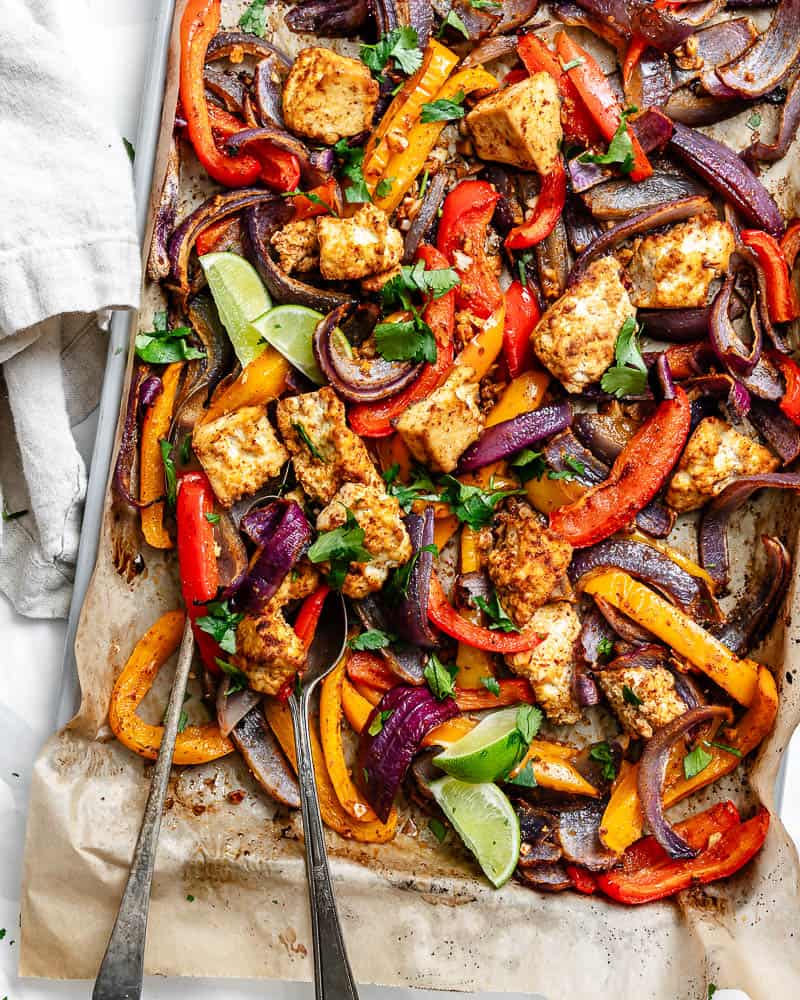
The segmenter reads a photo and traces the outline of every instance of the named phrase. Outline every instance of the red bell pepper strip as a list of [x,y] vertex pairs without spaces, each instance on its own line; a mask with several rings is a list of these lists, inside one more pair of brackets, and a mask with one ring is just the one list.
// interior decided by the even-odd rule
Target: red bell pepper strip
[[597,890],[597,883],[593,874],[584,868],[579,867],[571,864],[566,864],[566,871],[574,889],[579,892],[588,895],[594,894]]
[[530,341],[531,335],[541,315],[539,305],[536,297],[527,286],[518,281],[514,281],[505,292],[505,313],[503,337],[503,350],[509,373],[512,379],[531,367],[534,362],[534,353]]
[[676,387],[675,399],[663,401],[652,416],[639,428],[616,459],[607,479],[575,501],[552,512],[550,516],[550,528],[576,547],[590,546],[608,537],[628,524],[636,514],[651,501],[661,487],[679,458],[689,433],[691,413],[690,403],[684,389]]
[[195,242],[195,249],[199,257],[214,251],[226,249],[234,245],[241,233],[239,217],[232,218],[225,218],[208,226],[200,232]]
[[786,388],[779,405],[782,412],[795,424],[800,425],[800,366],[791,359],[776,352],[771,357],[780,369],[785,381]]
[[207,48],[220,26],[220,0],[188,0],[181,23],[180,98],[190,140],[198,158],[210,176],[223,185],[234,188],[253,184],[261,173],[261,162],[249,155],[232,157],[219,150],[214,140],[205,91],[204,70]]
[[[486,319],[498,309],[503,297],[499,282],[487,258],[485,247],[488,226],[500,195],[488,182],[477,180],[465,180],[456,186],[445,199],[438,230],[437,247],[458,274],[461,281],[455,290],[457,308],[467,311],[480,319]],[[469,259],[465,267],[462,259]]]
[[[641,35],[635,33],[630,40],[623,63],[622,70],[623,85],[627,92],[631,79],[634,70],[645,50],[650,44],[648,40]],[[662,10],[670,5],[670,0],[653,0],[652,6],[654,10]]]
[[326,214],[338,214],[340,193],[337,181],[333,178],[307,192],[310,197],[299,195],[293,199],[295,212],[293,221],[297,221]]
[[563,158],[559,156],[550,173],[543,176],[541,186],[531,219],[522,225],[512,229],[506,238],[504,245],[510,250],[524,250],[539,243],[551,234],[564,208],[566,197],[566,174]]
[[[294,631],[308,649],[314,637],[325,601],[330,591],[330,587],[323,583],[318,586],[316,590],[306,597],[301,606],[294,623]],[[281,687],[276,696],[280,702],[286,702],[294,689],[296,681],[296,677],[289,677]]]
[[[437,346],[437,357],[434,363],[424,365],[418,378],[402,392],[386,400],[372,404],[359,404],[350,408],[348,416],[351,428],[362,437],[386,437],[395,432],[391,422],[400,417],[410,405],[427,397],[444,382],[453,364],[454,354],[453,332],[454,326],[455,291],[451,290],[438,299],[432,299],[423,310],[423,318],[433,332]],[[440,269],[449,267],[448,260],[432,246],[420,245],[415,258],[424,261],[428,269]]]
[[196,626],[196,619],[207,614],[206,604],[217,596],[219,581],[213,527],[207,516],[214,513],[214,493],[204,473],[189,472],[180,476],[176,501],[177,545],[182,594],[187,614],[192,622],[195,639],[203,664],[212,673],[220,673],[216,658],[226,656],[212,636]]
[[519,36],[517,52],[529,73],[548,72],[557,82],[561,96],[561,119],[563,131],[567,140],[589,146],[596,145],[602,137],[598,128],[580,97],[575,85],[568,74],[564,72],[556,56],[538,36],[532,33]]
[[745,229],[740,232],[741,241],[754,251],[765,274],[767,289],[767,304],[770,320],[774,322],[789,322],[800,316],[800,307],[795,289],[791,282],[789,268],[781,246],[775,238],[764,231]]
[[673,345],[666,349],[665,353],[673,378],[679,380],[695,377],[703,372],[706,364],[714,361],[716,356],[708,339],[698,341],[694,341]]
[[[682,890],[728,877],[741,869],[762,847],[768,833],[770,813],[763,807],[747,822],[730,825],[730,817],[720,820],[713,833],[720,835],[711,846],[705,847],[698,856],[688,861],[656,860],[639,865],[643,852],[634,845],[629,851],[637,852],[631,857],[625,851],[622,869],[598,875],[597,884],[602,891],[619,902],[636,905],[666,898]],[[677,824],[678,829],[692,823],[691,819],[684,824]],[[702,841],[708,845],[708,836]]]
[[781,249],[785,257],[790,273],[794,267],[797,256],[800,251],[800,219],[794,219],[788,226],[780,242]]
[[[265,140],[251,145],[248,152],[261,164],[260,179],[271,189],[281,192],[292,191],[296,189],[300,181],[301,174],[299,161],[296,156]],[[214,139],[218,146],[224,150],[225,142],[231,137],[247,127],[239,118],[216,105],[208,104],[208,113]]]
[[[595,59],[564,32],[559,32],[556,38],[557,52],[564,65],[574,64],[567,72],[592,117],[597,124],[606,141],[610,142],[621,123],[622,110],[608,81]],[[628,129],[634,156],[634,164],[630,174],[631,180],[640,181],[652,175],[652,167],[632,130]]]
[[452,607],[448,601],[437,574],[432,572],[429,588],[428,615],[431,622],[448,635],[475,648],[502,654],[522,652],[534,649],[546,636],[531,630],[525,630],[515,633],[499,633],[475,624],[464,618]]

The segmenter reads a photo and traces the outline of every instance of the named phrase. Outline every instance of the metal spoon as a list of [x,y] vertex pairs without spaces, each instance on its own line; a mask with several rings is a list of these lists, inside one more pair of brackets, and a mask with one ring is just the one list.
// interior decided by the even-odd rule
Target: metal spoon
[[186,619],[172,688],[164,722],[164,731],[127,882],[105,954],[99,970],[92,996],[93,1000],[139,1000],[142,993],[144,955],[151,886],[162,816],[180,718],[193,654],[194,642],[190,620]]
[[334,667],[343,654],[347,635],[347,617],[343,599],[339,593],[331,593],[326,601],[314,639],[309,649],[307,663],[298,687],[288,700],[294,728],[311,913],[316,1000],[358,1000],[358,994],[347,956],[337,912],[327,859],[323,827],[319,807],[309,735],[309,716],[310,700],[315,687]]

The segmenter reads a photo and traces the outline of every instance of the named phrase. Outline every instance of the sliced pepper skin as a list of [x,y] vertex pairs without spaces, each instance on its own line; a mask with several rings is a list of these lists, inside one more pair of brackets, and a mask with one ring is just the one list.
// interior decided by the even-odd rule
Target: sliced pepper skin
[[[164,732],[164,726],[148,724],[138,716],[136,710],[150,689],[161,666],[174,654],[181,642],[185,618],[184,613],[178,610],[164,613],[139,640],[114,685],[109,706],[109,724],[117,739],[130,750],[147,759],[153,760],[157,758]],[[223,737],[216,722],[211,722],[201,725],[190,725],[177,734],[173,762],[178,765],[200,764],[215,760],[232,752],[234,748],[228,739]]]
[[536,297],[527,286],[515,279],[505,292],[505,318],[503,336],[503,351],[510,376],[513,380],[534,365],[535,357],[530,341],[530,337],[540,318],[541,312]]
[[215,639],[196,625],[196,619],[207,614],[206,603],[216,597],[219,585],[219,575],[216,557],[213,527],[208,518],[214,511],[214,493],[204,473],[190,472],[182,475],[179,480],[176,510],[178,551],[182,594],[186,610],[192,622],[195,639],[203,663],[210,672],[219,675],[220,669],[216,662],[217,657],[225,657]]
[[172,548],[174,544],[164,525],[165,502],[157,499],[165,495],[165,476],[160,443],[168,434],[184,362],[177,362],[167,366],[161,377],[163,389],[153,405],[148,408],[143,419],[140,448],[139,500],[149,505],[141,508],[141,528],[146,542],[154,548],[165,549]]
[[795,289],[791,282],[788,265],[781,246],[774,237],[764,231],[744,229],[740,232],[741,241],[756,253],[766,278],[767,290],[767,307],[771,322],[789,322],[800,316],[800,307]]
[[180,97],[190,140],[198,158],[210,176],[219,183],[232,188],[252,185],[261,173],[261,162],[246,154],[232,158],[219,150],[214,140],[204,82],[204,65],[208,46],[220,26],[220,0],[188,0],[181,23]]
[[[386,437],[395,432],[392,421],[400,417],[405,410],[414,403],[426,398],[444,382],[453,364],[454,352],[453,336],[455,305],[455,291],[451,290],[438,299],[432,299],[424,309],[423,318],[433,332],[437,345],[437,357],[435,362],[424,366],[418,378],[402,392],[384,401],[372,404],[359,404],[350,408],[348,417],[351,428],[359,435],[365,437]],[[423,261],[428,269],[448,268],[449,264],[446,258],[432,246],[424,244],[418,248],[416,259]]]
[[690,431],[691,406],[684,390],[677,386],[674,399],[662,401],[653,416],[645,422],[626,445],[615,461],[607,479],[586,493],[573,503],[553,511],[550,516],[550,527],[577,548],[593,545],[626,526],[656,495],[679,458]]
[[531,219],[522,225],[512,229],[505,240],[505,247],[510,250],[524,250],[540,243],[551,234],[563,211],[566,198],[566,173],[563,158],[559,156],[550,172],[544,176]]

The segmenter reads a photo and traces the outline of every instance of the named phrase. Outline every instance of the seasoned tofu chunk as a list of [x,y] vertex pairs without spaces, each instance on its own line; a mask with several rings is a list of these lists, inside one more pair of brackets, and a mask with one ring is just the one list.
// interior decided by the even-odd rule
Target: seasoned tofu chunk
[[286,125],[293,132],[331,146],[342,138],[356,136],[370,127],[379,95],[379,85],[373,78],[369,69],[359,60],[344,56],[322,47],[310,47],[302,50],[297,56],[283,86],[283,114]]
[[551,722],[557,725],[573,725],[580,719],[580,710],[574,697],[572,684],[575,664],[574,646],[580,632],[581,624],[571,604],[565,600],[541,606],[525,626],[545,636],[542,642],[532,650],[506,656],[506,663],[514,673],[529,680],[533,689],[536,701],[544,711]]
[[501,162],[527,170],[535,170],[544,175],[551,171],[559,154],[562,137],[559,96],[557,82],[549,73],[540,72],[482,99],[466,117],[466,122],[472,136],[475,152],[481,159]]
[[363,442],[346,424],[344,405],[330,387],[324,387],[316,391],[282,399],[277,403],[277,420],[279,431],[292,457],[295,474],[302,487],[311,498],[328,504],[342,484],[349,482],[363,483],[379,489],[383,489],[383,481],[372,463]]
[[[412,546],[402,518],[399,502],[381,489],[352,482],[342,486],[328,505],[318,515],[316,526],[319,532],[331,531],[345,524],[349,509],[364,532],[363,545],[372,556],[369,562],[351,563],[342,588],[344,595],[355,599],[362,598],[382,587],[386,581],[390,570],[406,563],[412,556]],[[320,564],[324,571],[326,564]]]
[[[655,730],[687,712],[687,706],[677,692],[673,675],[666,667],[659,665],[648,667],[633,665],[616,669],[599,670],[594,672],[611,708],[618,718],[624,730],[632,736],[649,739]],[[626,688],[636,697],[624,697]],[[638,698],[641,704],[635,703]]]
[[468,446],[478,439],[483,428],[484,418],[479,407],[479,385],[475,382],[473,369],[465,366],[456,366],[443,384],[426,398],[408,407],[394,425],[414,457],[435,471],[449,473],[455,469],[459,459]]
[[731,226],[713,216],[696,216],[689,220],[674,226],[665,232],[646,236],[636,246],[627,272],[632,285],[631,299],[638,308],[678,308],[701,307],[706,305],[710,285],[727,267],[736,242]]
[[403,254],[403,239],[399,231],[389,226],[386,214],[379,208],[371,204],[365,204],[350,218],[325,216],[318,218],[318,233],[320,253],[320,271],[327,280],[353,280],[383,273],[392,269],[400,262]]
[[317,219],[312,218],[290,222],[272,236],[271,242],[278,254],[281,269],[288,274],[295,272],[307,272],[319,266],[319,241],[317,231]]
[[625,320],[635,315],[635,309],[622,282],[621,266],[613,257],[604,257],[592,263],[584,276],[545,312],[531,336],[531,342],[536,355],[569,392],[579,393],[588,385],[597,381],[613,362],[616,338]]
[[488,554],[487,569],[502,604],[516,625],[521,628],[525,626],[539,607],[546,603],[563,579],[572,556],[572,547],[543,524],[539,516],[527,504],[513,503],[498,517],[494,546]]
[[683,512],[699,508],[724,488],[731,479],[744,474],[750,475],[775,471],[780,465],[779,460],[765,447],[737,431],[722,419],[711,416],[701,421],[690,438],[672,478],[666,496],[667,503],[677,511]]
[[205,424],[196,425],[193,434],[193,448],[222,506],[229,507],[240,498],[254,492],[279,473],[290,456],[272,429],[264,406],[247,406]]

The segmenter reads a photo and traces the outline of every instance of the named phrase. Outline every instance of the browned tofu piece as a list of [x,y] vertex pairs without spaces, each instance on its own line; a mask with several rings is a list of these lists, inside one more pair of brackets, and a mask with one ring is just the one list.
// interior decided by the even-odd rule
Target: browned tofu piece
[[584,276],[545,312],[531,336],[531,342],[536,355],[569,392],[579,393],[588,385],[597,381],[613,362],[616,339],[625,320],[635,315],[635,310],[622,281],[622,266],[612,257],[604,257],[592,263]]
[[278,474],[290,456],[273,431],[264,406],[250,406],[241,408],[207,423],[196,425],[193,432],[193,448],[210,481],[215,494],[222,505],[228,507],[244,496],[253,493]]
[[[328,532],[346,524],[348,509],[364,532],[363,547],[373,556],[369,562],[351,563],[342,588],[343,594],[356,600],[382,588],[386,581],[390,570],[406,563],[412,556],[411,543],[403,521],[400,507],[396,498],[388,496],[384,490],[357,483],[346,483],[317,517],[316,527],[319,532]],[[323,563],[321,567],[325,573],[327,564]]]
[[290,222],[272,236],[271,242],[278,254],[281,269],[288,274],[295,272],[307,272],[319,266],[319,244],[316,218],[312,218]]
[[[650,738],[655,730],[687,712],[687,706],[677,692],[673,675],[665,666],[646,667],[634,665],[617,669],[596,670],[595,675],[611,707],[626,732],[635,737]],[[625,698],[625,688],[629,689],[636,698]],[[642,704],[631,704],[637,698]]]
[[699,508],[719,492],[735,477],[775,471],[781,462],[765,447],[737,431],[723,419],[711,416],[701,421],[688,441],[669,486],[666,496],[667,503],[677,511],[683,512]]
[[514,673],[530,680],[537,704],[542,708],[551,722],[556,725],[572,725],[580,719],[580,710],[573,693],[573,679],[575,664],[574,646],[581,629],[581,625],[573,606],[565,600],[544,605],[536,610],[525,627],[546,637],[533,649],[525,652],[506,656],[506,663]]
[[510,503],[508,509],[498,516],[494,546],[488,555],[487,564],[488,572],[503,606],[518,627],[524,627],[538,608],[549,600],[554,591],[562,582],[572,555],[572,546],[550,530],[526,503]]
[[403,254],[403,238],[399,231],[389,225],[387,216],[381,209],[371,204],[365,204],[350,218],[325,216],[318,218],[319,264],[321,273],[328,280],[354,280],[385,273],[399,264]]
[[408,407],[396,423],[396,428],[415,458],[435,471],[448,473],[455,469],[461,456],[468,446],[478,439],[484,426],[484,418],[479,407],[479,385],[474,380],[474,370],[457,364],[444,383],[424,399]]
[[481,99],[466,118],[476,153],[481,159],[495,161],[545,174],[551,171],[559,154],[562,135],[560,112],[560,100],[556,81],[549,73],[541,72]]
[[[278,402],[276,414],[279,431],[292,457],[295,473],[300,484],[311,498],[328,503],[343,484],[349,482],[363,483],[382,490],[383,481],[372,463],[363,442],[347,425],[344,405],[331,388],[324,387],[316,391],[282,399]],[[303,432],[311,443],[313,451],[303,437]]]
[[283,86],[283,112],[286,125],[293,132],[331,146],[342,138],[354,136],[370,128],[379,93],[379,85],[373,78],[369,69],[359,60],[344,56],[322,47],[310,47],[302,50],[296,58]]
[[632,284],[631,300],[638,308],[688,308],[706,306],[710,284],[727,269],[729,258],[735,247],[735,239],[730,225],[712,216],[696,216],[686,222],[676,225],[665,232],[647,236],[638,242],[626,271]]

